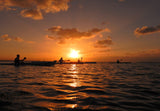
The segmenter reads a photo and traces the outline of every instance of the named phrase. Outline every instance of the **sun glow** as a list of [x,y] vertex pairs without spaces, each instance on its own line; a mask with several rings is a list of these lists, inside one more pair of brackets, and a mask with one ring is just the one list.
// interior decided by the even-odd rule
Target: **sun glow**
[[79,56],[79,51],[72,49],[69,55],[71,58],[78,58]]

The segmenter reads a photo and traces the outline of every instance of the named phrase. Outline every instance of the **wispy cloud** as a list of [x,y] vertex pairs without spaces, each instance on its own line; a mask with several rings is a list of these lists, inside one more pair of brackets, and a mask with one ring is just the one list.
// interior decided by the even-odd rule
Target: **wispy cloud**
[[108,46],[113,44],[113,42],[110,36],[109,36],[105,39],[96,41],[94,44],[94,47],[97,48],[108,48]]
[[5,41],[9,41],[7,42],[12,41],[21,42],[32,43],[36,43],[33,41],[26,41],[21,38],[21,37],[10,36],[7,34],[3,34],[5,35],[0,36],[1,39]]
[[105,32],[109,32],[111,31],[107,28],[103,29],[95,28],[92,29],[87,31],[83,31],[83,32],[78,30],[77,28],[73,28],[69,29],[68,27],[68,29],[64,29],[60,26],[56,26],[52,27],[46,30],[51,33],[51,36],[49,35],[46,36],[47,38],[57,40],[60,42],[58,43],[65,43],[66,40],[74,39],[78,39],[87,38],[87,39],[92,38],[98,36],[102,36],[102,33]]
[[142,28],[137,27],[139,28],[136,28],[135,32],[134,30],[135,35],[143,35],[150,34],[158,32],[160,32],[160,25],[158,25],[154,27],[143,26]]
[[21,15],[24,17],[32,18],[36,20],[44,19],[43,18],[41,11],[37,9],[29,9],[31,10],[26,9],[21,11]]
[[5,34],[0,37],[5,41],[11,41],[11,39],[8,34]]
[[23,38],[10,36],[7,34],[5,34],[0,37],[5,41],[9,41],[13,40],[19,42],[25,41],[22,39]]
[[15,37],[14,39],[15,41],[20,42],[25,41],[23,39],[19,37]]
[[72,0],[1,0],[0,3],[0,10],[5,10],[3,9],[10,10],[19,10],[20,8],[21,12],[20,12],[23,17],[28,17],[36,20],[43,19],[42,11],[44,13],[54,13],[62,11],[67,11],[69,7],[68,3]]

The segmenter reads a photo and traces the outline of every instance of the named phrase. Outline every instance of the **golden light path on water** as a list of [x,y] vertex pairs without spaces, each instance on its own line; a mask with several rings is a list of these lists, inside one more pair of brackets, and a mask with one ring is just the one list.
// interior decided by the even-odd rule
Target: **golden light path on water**
[[76,64],[74,64],[71,66],[71,70],[70,74],[72,75],[70,75],[73,79],[72,80],[73,82],[69,84],[71,87],[80,87],[81,86],[80,83],[78,75],[78,71],[75,69],[77,69]]
[[57,64],[53,67],[29,66],[24,67],[4,66],[1,68],[0,76],[2,79],[0,82],[0,98],[1,106],[3,110],[1,111],[6,111],[10,110],[15,111],[20,111],[22,108],[25,111],[75,111],[79,110],[84,111],[104,111],[108,110],[113,111],[123,111],[128,110],[128,107],[130,107],[131,111],[139,110],[140,107],[144,111],[148,109],[152,111],[153,107],[150,105],[154,105],[154,111],[160,111],[156,108],[159,108],[156,103],[158,103],[159,99],[157,99],[159,96],[159,81],[160,75],[156,73],[159,71],[159,64],[153,64],[152,66],[149,64],[120,64],[100,63],[95,64]]
[[[80,84],[80,83],[78,75],[78,72],[76,64],[72,64],[70,68],[70,71],[68,72],[70,75],[72,79],[72,82],[68,84],[70,86],[74,88],[82,86]],[[77,104],[70,104],[65,107],[73,108],[76,108],[77,106]],[[74,96],[76,97],[71,97],[71,99],[75,99],[74,98],[76,99],[78,97]]]
[[[38,88],[38,90],[35,90],[35,95],[38,99],[34,102],[34,106],[45,107],[52,111],[58,111],[63,108],[67,109],[67,108],[76,110],[78,108],[87,109],[89,108],[94,110],[95,108],[94,105],[89,105],[92,100],[92,98],[102,97],[106,98],[110,97],[108,95],[104,95],[103,92],[100,87],[104,87],[105,86],[99,84],[103,83],[103,79],[105,78],[98,78],[104,75],[103,74],[97,75],[96,76],[97,72],[99,73],[103,73],[100,68],[93,66],[95,65],[69,64],[59,64],[52,67],[46,68],[42,68],[40,72],[42,75],[38,77],[37,77],[36,81],[42,81],[47,85],[43,85]],[[109,108],[107,107],[109,106],[99,106],[101,107],[95,109]],[[96,91],[101,94],[102,92],[102,95],[98,95],[97,96]]]
[[[78,92],[77,88],[81,87],[81,84],[79,76],[79,71],[77,70],[79,70],[76,64],[70,64],[64,69],[63,69],[64,71],[65,72],[61,75],[61,74],[58,76],[63,76],[61,78],[56,76],[56,78],[54,79],[50,79],[50,80],[49,84],[53,84],[52,89],[54,89],[60,91],[66,92],[68,94],[61,94],[54,97],[52,98],[55,99],[64,101],[68,102],[66,101],[73,101],[70,103],[71,102],[64,104],[62,102],[62,104],[58,102],[58,103],[47,102],[45,101],[41,102],[37,102],[39,103],[35,105],[47,107],[49,110],[53,111],[57,110],[57,108],[61,107],[74,109],[78,107],[78,104],[76,104],[78,101],[78,99],[80,95],[79,94],[79,90]],[[52,99],[49,96],[49,98],[45,96],[45,97],[41,95],[40,95],[41,97],[40,98]],[[63,63],[62,66],[63,67]],[[65,88],[62,88],[63,87]]]

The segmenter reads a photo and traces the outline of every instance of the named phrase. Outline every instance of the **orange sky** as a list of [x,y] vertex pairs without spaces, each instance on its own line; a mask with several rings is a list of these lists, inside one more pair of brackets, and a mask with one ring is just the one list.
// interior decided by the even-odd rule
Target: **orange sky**
[[41,0],[41,2],[38,0],[25,0],[21,1],[13,0],[4,0],[0,2],[0,60],[13,60],[17,54],[21,54],[21,58],[27,57],[27,60],[58,60],[61,56],[65,59],[76,60],[68,56],[72,49],[79,51],[79,58],[82,57],[84,61],[102,61],[100,62],[109,61],[115,61],[118,59],[123,59],[123,61],[142,62],[140,61],[156,62],[160,62],[160,43],[159,45],[160,37],[160,28],[159,21],[160,17],[159,12],[159,0],[113,0],[70,0]]

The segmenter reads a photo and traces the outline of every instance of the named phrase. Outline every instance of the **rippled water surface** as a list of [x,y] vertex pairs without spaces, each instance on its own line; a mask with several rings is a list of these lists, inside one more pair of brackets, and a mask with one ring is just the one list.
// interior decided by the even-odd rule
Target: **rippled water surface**
[[17,67],[11,66],[7,66],[0,65],[0,111],[96,111],[94,110],[103,111],[159,111],[160,101],[160,63],[140,63],[124,64],[98,63],[96,64],[57,64],[54,66],[49,67],[39,66],[23,66]]

